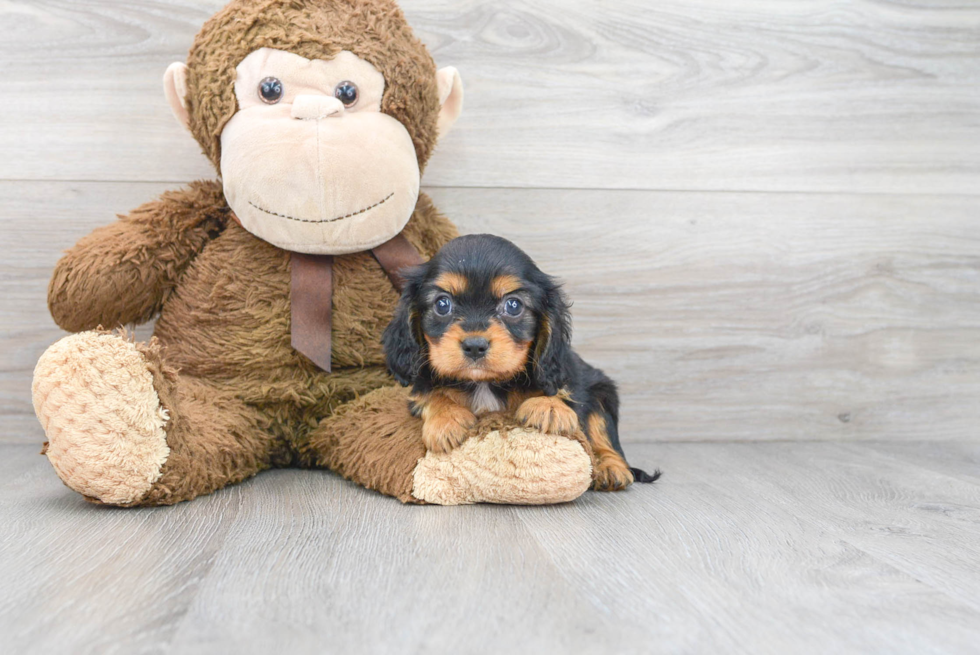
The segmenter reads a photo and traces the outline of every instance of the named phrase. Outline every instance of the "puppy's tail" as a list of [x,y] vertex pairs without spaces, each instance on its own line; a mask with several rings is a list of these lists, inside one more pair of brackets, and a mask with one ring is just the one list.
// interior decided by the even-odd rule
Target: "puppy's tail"
[[634,481],[640,483],[653,483],[661,477],[661,471],[657,468],[652,475],[638,468],[630,467],[630,470],[634,477]]

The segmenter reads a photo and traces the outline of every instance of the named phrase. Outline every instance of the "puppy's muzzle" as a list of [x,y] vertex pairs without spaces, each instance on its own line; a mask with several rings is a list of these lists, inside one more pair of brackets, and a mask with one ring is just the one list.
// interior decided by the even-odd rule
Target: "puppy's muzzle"
[[490,341],[483,337],[467,337],[460,342],[462,350],[465,356],[472,361],[475,362],[485,357],[490,345]]

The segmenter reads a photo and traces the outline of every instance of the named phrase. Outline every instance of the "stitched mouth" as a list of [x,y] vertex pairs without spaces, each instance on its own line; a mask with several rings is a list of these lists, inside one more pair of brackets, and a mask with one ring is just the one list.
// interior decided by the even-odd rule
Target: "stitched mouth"
[[390,194],[381,200],[369,206],[354,212],[349,213],[345,215],[329,219],[315,220],[299,218],[271,211],[249,201],[249,205],[267,214],[278,217],[294,221],[306,223],[329,223],[339,221],[362,214],[383,204],[395,195],[393,191]]

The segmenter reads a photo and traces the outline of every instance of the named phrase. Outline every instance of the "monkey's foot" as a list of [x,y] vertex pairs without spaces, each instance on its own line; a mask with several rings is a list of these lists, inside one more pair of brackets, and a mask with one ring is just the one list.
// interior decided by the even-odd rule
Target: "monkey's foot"
[[114,334],[92,331],[65,337],[47,349],[36,365],[32,387],[34,408],[48,439],[45,452],[58,475],[67,486],[89,498],[113,505],[127,505],[139,501],[159,478],[169,454],[165,431],[168,415],[161,405],[147,361],[136,345]]
[[481,502],[507,504],[548,504],[572,501],[586,491],[592,483],[591,458],[580,442],[560,436],[545,434],[525,428],[513,428],[505,431],[495,430],[480,438],[471,438],[449,453],[427,453],[414,470],[412,496],[425,502],[444,505],[472,504]]

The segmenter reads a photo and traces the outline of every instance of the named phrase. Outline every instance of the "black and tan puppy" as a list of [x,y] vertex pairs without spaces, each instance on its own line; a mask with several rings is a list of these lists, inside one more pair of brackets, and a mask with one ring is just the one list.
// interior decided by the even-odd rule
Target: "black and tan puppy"
[[451,240],[426,264],[404,272],[406,283],[396,314],[383,335],[387,365],[401,385],[412,385],[411,412],[423,419],[423,439],[428,450],[447,453],[462,442],[480,414],[501,411],[513,412],[524,424],[547,433],[569,435],[581,428],[591,443],[596,457],[595,490],[621,490],[635,481],[651,482],[658,477],[627,466],[617,432],[619,402],[615,384],[602,372],[586,363],[572,350],[569,305],[555,280],[540,271],[531,258],[509,241],[492,235],[469,235]]

